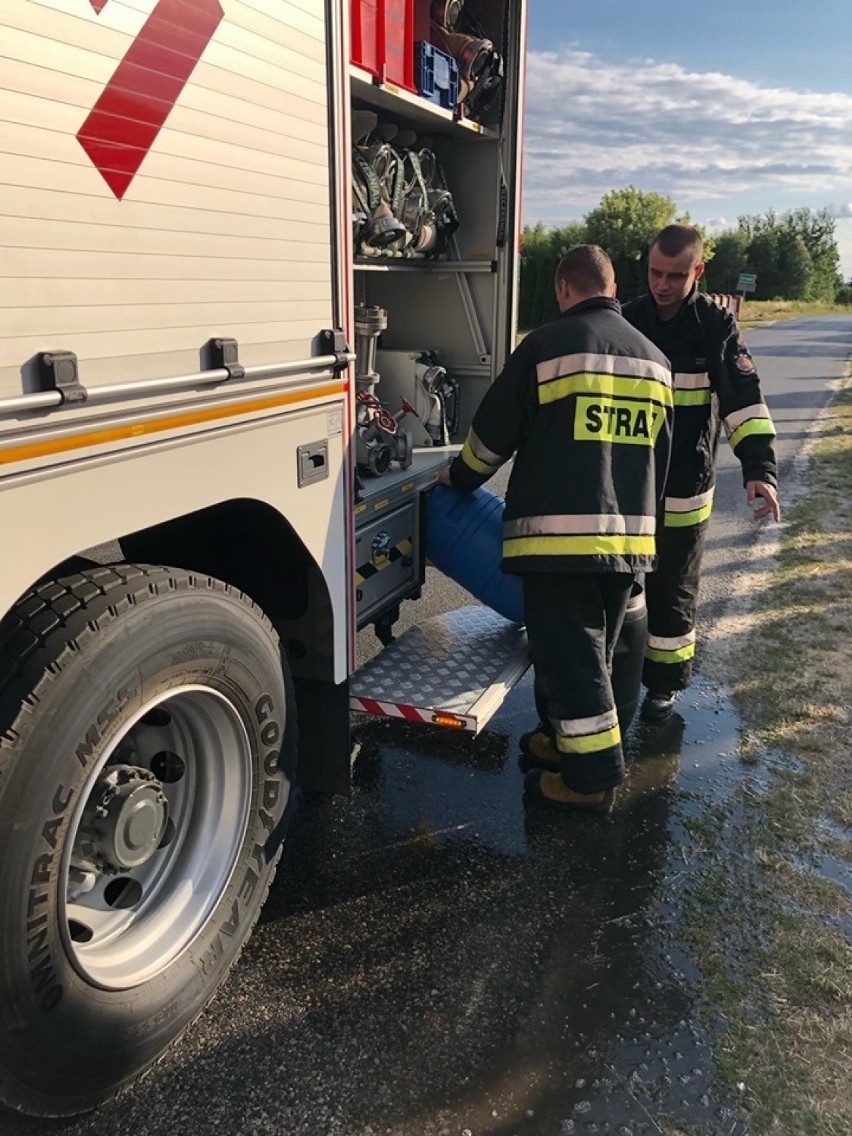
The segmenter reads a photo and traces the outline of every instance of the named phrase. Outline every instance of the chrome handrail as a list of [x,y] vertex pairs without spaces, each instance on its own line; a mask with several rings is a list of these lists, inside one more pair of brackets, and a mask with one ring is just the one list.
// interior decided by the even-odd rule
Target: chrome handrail
[[[303,372],[332,369],[355,361],[354,353],[344,353],[339,355],[329,354],[291,362],[246,366],[240,379],[234,380],[228,368],[220,368],[190,374],[89,387],[86,391],[86,398],[75,405],[88,405],[126,396],[177,390],[183,388],[244,379],[272,379]],[[39,410],[62,405],[64,400],[60,390],[32,393],[0,400],[0,415]]]

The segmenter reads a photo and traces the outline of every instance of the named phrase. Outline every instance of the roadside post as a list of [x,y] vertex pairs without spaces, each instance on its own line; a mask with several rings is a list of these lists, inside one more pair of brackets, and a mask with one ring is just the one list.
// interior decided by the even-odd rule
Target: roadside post
[[756,288],[756,274],[746,273],[740,273],[738,279],[736,291],[740,294],[736,315],[738,319],[745,300],[746,293],[754,292]]

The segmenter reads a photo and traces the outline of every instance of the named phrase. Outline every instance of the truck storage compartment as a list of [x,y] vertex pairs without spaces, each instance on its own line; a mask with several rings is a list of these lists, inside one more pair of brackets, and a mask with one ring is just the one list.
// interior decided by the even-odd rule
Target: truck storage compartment
[[[400,413],[403,397],[413,406],[411,378],[405,378],[400,360],[405,353],[444,368],[451,386],[459,385],[446,415],[452,426],[448,442],[462,442],[478,403],[513,348],[513,297],[516,254],[506,236],[507,191],[503,178],[506,158],[501,140],[459,128],[447,135],[426,135],[399,119],[401,127],[376,112],[376,126],[365,152],[379,171],[390,168],[385,182],[394,187],[393,163],[408,151],[424,156],[421,168],[437,170],[436,185],[448,187],[425,193],[407,176],[409,207],[396,210],[405,223],[396,227],[392,218],[393,191],[366,221],[356,200],[355,296],[358,307],[380,309],[384,314],[371,364],[376,374],[370,389],[392,414]],[[431,193],[442,200],[447,193],[452,199],[437,222],[427,200],[423,209],[416,205]],[[400,423],[419,435],[417,445],[430,444],[412,417]],[[390,139],[380,159],[380,130]],[[378,238],[383,245],[369,245]]]
[[[356,66],[349,72],[352,103],[352,208],[357,490],[356,497],[356,615],[358,629],[372,622],[384,640],[401,598],[417,594],[423,580],[403,577],[402,556],[390,564],[384,544],[396,549],[399,541],[372,517],[374,508],[413,480],[421,491],[435,479],[451,448],[463,442],[476,408],[514,347],[518,204],[513,188],[520,155],[520,54],[524,48],[521,6],[509,0],[467,0],[452,4],[415,0],[411,58],[417,95],[393,85],[353,37]],[[364,21],[365,8],[352,17]]]
[[419,546],[416,501],[410,501],[406,506],[356,529],[355,552],[356,612],[359,625],[363,625],[376,611],[410,593],[418,577]]

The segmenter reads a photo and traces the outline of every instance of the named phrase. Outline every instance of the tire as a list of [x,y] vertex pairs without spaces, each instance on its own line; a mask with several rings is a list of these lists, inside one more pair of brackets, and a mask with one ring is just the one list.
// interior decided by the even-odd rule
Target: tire
[[136,1081],[201,1012],[222,982],[256,921],[280,855],[280,833],[295,762],[295,711],[290,679],[272,626],[249,599],[218,580],[160,567],[116,565],[37,585],[0,624],[0,945],[0,1100],[8,1107],[41,1116],[70,1115],[93,1108]]

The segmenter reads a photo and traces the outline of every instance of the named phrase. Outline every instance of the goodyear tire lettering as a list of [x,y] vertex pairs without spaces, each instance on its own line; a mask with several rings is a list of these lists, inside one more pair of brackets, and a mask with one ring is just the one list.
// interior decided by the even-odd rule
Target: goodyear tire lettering
[[[278,860],[281,822],[296,756],[292,680],[271,623],[248,598],[221,581],[171,568],[123,564],[87,569],[75,575],[35,585],[10,613],[12,625],[40,620],[44,603],[58,605],[64,617],[45,633],[38,626],[39,655],[24,658],[0,684],[0,735],[11,740],[0,761],[0,855],[19,868],[2,877],[10,920],[0,944],[0,1031],[16,1029],[16,1045],[0,1049],[0,1102],[17,1110],[56,1117],[95,1107],[138,1078],[203,1009],[232,964],[257,917]],[[162,971],[127,988],[99,988],[69,945],[63,901],[72,816],[94,787],[102,763],[143,704],[185,682],[206,685],[228,698],[247,731],[251,761],[251,791],[245,802],[231,873],[212,900],[209,917],[195,937]],[[22,711],[37,684],[39,714]]]

